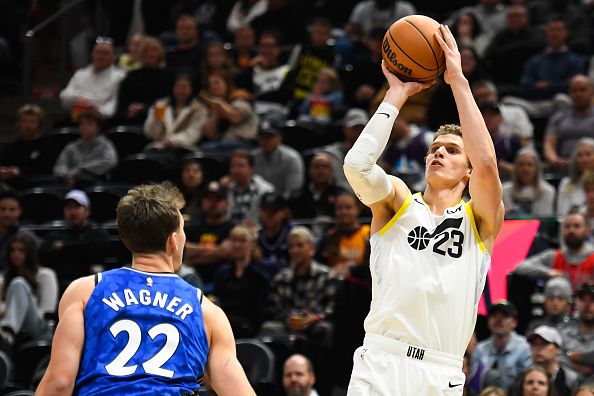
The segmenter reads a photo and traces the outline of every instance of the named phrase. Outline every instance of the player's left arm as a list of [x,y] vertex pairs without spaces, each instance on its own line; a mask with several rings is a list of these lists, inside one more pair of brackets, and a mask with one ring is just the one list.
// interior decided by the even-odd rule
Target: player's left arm
[[458,111],[463,135],[464,148],[473,167],[469,183],[470,194],[472,199],[471,204],[480,236],[487,249],[491,251],[496,237],[502,225],[504,216],[504,209],[502,199],[502,187],[498,171],[496,154],[492,140],[480,111],[472,95],[469,84],[462,71],[460,54],[455,39],[447,26],[441,25],[440,30],[443,38],[438,34],[434,35],[444,51],[446,58],[446,65],[445,80],[451,87]]
[[72,282],[64,293],[59,305],[59,321],[53,338],[50,362],[37,390],[36,395],[44,396],[49,395],[70,395],[73,391],[83,349],[85,337],[84,326],[84,306],[94,287],[93,277],[85,277]]
[[207,299],[204,299],[202,305],[205,325],[209,340],[210,351],[205,369],[205,373],[209,383],[219,396],[255,396],[256,394],[252,388],[239,361],[237,360],[235,342],[232,330],[229,322],[223,311]]

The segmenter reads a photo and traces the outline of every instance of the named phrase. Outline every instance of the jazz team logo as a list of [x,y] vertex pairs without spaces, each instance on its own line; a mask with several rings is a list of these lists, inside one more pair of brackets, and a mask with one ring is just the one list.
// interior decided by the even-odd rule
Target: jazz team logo
[[[459,230],[463,217],[457,218],[447,218],[438,225],[432,233],[424,227],[419,225],[413,228],[408,234],[407,240],[409,244],[413,249],[421,251],[427,248],[432,240],[434,240],[433,248],[433,252],[445,256],[446,254],[454,258],[459,258],[462,253],[462,247],[464,240],[464,234]],[[447,248],[442,248],[442,246],[450,241],[452,240],[451,246]]]

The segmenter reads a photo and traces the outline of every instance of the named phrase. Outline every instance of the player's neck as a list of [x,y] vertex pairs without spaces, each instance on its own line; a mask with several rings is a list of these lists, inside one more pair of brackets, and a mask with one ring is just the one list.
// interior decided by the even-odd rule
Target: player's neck
[[160,254],[134,254],[132,261],[132,268],[142,271],[149,272],[153,272],[174,273],[174,266],[172,258],[164,254]]
[[452,189],[446,188],[432,188],[429,184],[423,193],[423,199],[433,213],[437,215],[441,215],[444,213],[445,209],[456,205],[461,201],[461,191],[457,188]]

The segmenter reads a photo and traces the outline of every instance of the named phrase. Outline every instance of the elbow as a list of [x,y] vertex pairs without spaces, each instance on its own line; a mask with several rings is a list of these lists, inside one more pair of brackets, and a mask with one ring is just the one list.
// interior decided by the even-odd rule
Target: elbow
[[63,395],[72,394],[75,385],[73,379],[69,378],[65,376],[60,375],[58,376],[52,376],[48,378],[44,385],[39,387],[36,394],[41,396],[48,395]]

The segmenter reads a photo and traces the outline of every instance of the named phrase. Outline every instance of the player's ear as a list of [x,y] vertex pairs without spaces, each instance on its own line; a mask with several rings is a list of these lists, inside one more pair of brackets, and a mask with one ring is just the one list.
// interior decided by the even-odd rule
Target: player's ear
[[178,250],[179,250],[179,248],[177,238],[177,232],[173,232],[168,236],[166,244],[167,252],[168,253],[172,253]]

